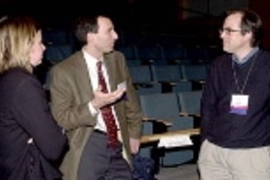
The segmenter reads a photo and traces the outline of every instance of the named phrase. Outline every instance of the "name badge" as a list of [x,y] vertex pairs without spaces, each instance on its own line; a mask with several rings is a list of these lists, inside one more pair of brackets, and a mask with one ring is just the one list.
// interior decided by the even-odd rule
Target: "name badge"
[[232,95],[230,106],[230,113],[232,113],[240,115],[246,115],[247,113],[248,108],[248,104],[249,96],[247,95]]

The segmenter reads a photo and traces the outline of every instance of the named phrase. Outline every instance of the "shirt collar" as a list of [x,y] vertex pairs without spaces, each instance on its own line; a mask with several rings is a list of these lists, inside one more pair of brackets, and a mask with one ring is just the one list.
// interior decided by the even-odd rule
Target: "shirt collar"
[[252,49],[240,62],[239,60],[234,53],[232,56],[232,60],[238,64],[243,64],[249,60],[250,60],[253,55],[258,52],[259,48],[257,47],[256,47],[252,48]]
[[103,63],[104,59],[103,57],[99,60],[94,57],[87,52],[82,48],[82,52],[85,59],[87,63],[88,64],[92,67],[95,67],[98,61],[102,61]]

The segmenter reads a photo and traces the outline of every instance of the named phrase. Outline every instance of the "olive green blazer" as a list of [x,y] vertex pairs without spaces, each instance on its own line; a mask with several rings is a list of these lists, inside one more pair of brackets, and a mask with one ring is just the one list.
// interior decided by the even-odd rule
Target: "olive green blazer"
[[[50,72],[50,80],[51,106],[53,115],[59,125],[65,129],[69,140],[70,149],[65,156],[60,169],[64,175],[63,180],[77,180],[77,172],[83,150],[86,143],[93,130],[96,123],[96,117],[91,115],[88,106],[89,101],[93,99],[93,91],[86,64],[82,51],[78,51],[68,58],[53,66]],[[114,50],[113,52],[105,55],[104,58],[104,64],[106,67],[108,74],[110,86],[112,91],[116,90],[118,84],[124,81],[127,83],[127,99],[116,103],[114,106],[119,123],[124,147],[127,152],[129,161],[131,160],[131,156],[129,142],[129,137],[140,138],[142,127],[142,116],[137,95],[132,82],[123,54]]]

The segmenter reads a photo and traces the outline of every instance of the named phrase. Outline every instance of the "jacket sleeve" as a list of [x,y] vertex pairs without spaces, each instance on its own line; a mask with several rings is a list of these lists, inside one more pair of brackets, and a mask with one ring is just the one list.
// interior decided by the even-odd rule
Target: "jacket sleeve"
[[[91,96],[90,92],[83,90],[83,92],[78,89],[79,86],[83,88],[83,85],[75,80],[75,76],[78,76],[73,73],[72,69],[68,67],[63,68],[62,66],[57,66],[51,69],[50,75],[51,81],[50,85],[50,89],[52,105],[52,112],[54,117],[60,126],[62,126],[65,130],[70,131],[78,128],[90,126],[94,126],[96,123],[96,117],[91,114],[88,105]],[[85,93],[89,93],[89,95],[85,95]],[[90,98],[84,98],[88,96]],[[87,76],[87,74],[84,75]]]
[[214,64],[210,67],[206,81],[203,91],[201,103],[201,122],[200,126],[201,132],[201,139],[202,143],[205,139],[208,139],[210,134],[211,134],[213,121],[215,120],[215,118],[217,111],[216,106],[217,108],[217,94],[215,86],[218,84],[218,80],[217,65],[216,63],[212,63]]
[[37,146],[41,153],[46,159],[54,161],[58,160],[63,154],[67,147],[67,139],[61,128],[57,124],[51,115],[47,101],[45,97],[45,93],[42,88],[41,84],[34,78],[28,78],[21,82],[15,92],[12,100],[13,104],[13,112],[18,123],[33,139],[33,143]]

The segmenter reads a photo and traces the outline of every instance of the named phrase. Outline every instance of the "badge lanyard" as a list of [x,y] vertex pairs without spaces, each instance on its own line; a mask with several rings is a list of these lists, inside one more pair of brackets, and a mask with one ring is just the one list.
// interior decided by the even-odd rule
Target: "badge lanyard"
[[257,58],[257,53],[253,59],[252,64],[251,64],[246,76],[243,84],[242,87],[240,87],[239,82],[237,77],[235,68],[234,61],[232,61],[233,77],[234,75],[235,84],[237,88],[237,91],[241,94],[243,94],[244,91],[248,81],[253,68],[256,60]]
[[243,85],[241,86],[239,85],[239,81],[237,77],[235,68],[234,63],[234,61],[232,61],[232,65],[233,73],[234,78],[236,87],[239,94],[233,94],[232,97],[230,107],[230,113],[241,115],[246,115],[248,110],[249,102],[248,104],[249,99],[249,95],[247,95],[243,94],[251,73],[253,69],[255,62],[257,58],[257,53],[252,60],[251,64],[249,68],[246,76],[244,79]]

